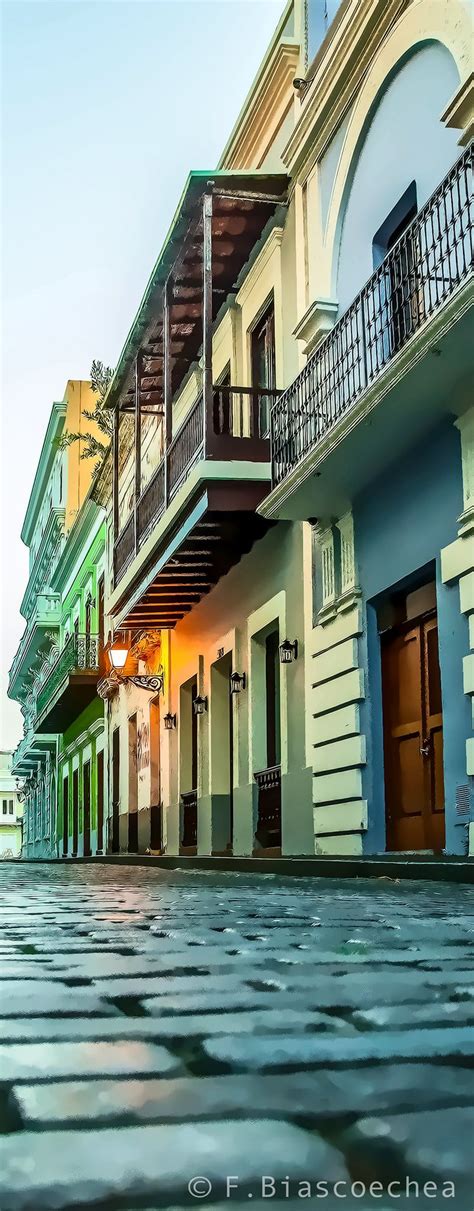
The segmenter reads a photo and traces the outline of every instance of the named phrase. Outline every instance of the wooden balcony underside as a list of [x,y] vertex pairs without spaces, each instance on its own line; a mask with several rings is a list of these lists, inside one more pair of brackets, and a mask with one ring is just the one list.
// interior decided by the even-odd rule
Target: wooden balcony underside
[[202,515],[186,536],[180,540],[176,534],[176,545],[168,536],[160,567],[160,552],[156,549],[145,567],[141,563],[135,576],[131,576],[126,593],[114,608],[114,625],[134,629],[145,627],[172,629],[210,590],[251,548],[254,542],[263,536],[270,523],[255,512],[268,487],[261,483],[228,483],[209,486],[206,493],[206,507]]

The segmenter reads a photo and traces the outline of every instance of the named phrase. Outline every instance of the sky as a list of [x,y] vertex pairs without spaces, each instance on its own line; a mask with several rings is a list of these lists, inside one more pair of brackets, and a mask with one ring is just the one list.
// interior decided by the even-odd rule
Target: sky
[[215,167],[285,5],[283,0],[0,0],[2,34],[1,359],[1,657],[0,748],[14,748],[22,734],[20,708],[6,698],[8,672],[25,624],[18,611],[27,580],[27,552],[19,536],[52,402],[62,398],[67,378],[87,378],[93,357],[115,365],[189,171]]

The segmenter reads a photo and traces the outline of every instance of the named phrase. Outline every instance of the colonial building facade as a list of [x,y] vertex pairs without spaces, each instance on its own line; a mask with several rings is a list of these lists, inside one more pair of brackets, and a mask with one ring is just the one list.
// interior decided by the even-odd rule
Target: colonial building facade
[[[109,608],[113,630],[135,636],[143,626],[160,632],[165,691],[154,724],[161,771],[162,843],[168,852],[364,854],[386,850],[466,852],[473,802],[468,614],[473,607],[470,525],[472,419],[469,411],[472,224],[469,199],[472,110],[469,18],[462,2],[348,0],[340,5],[289,4],[217,171],[191,175],[122,355],[108,399],[116,414],[112,535],[114,563]],[[114,810],[119,821],[130,811],[130,747],[116,742]],[[116,690],[112,717],[132,718],[124,689]],[[115,830],[116,847],[126,846],[126,822]]]
[[[361,855],[388,851],[466,853],[474,814],[472,712],[474,693],[474,412],[472,404],[472,140],[474,117],[469,12],[463,0],[290,0],[217,168],[190,174],[104,400],[114,417],[113,443],[49,575],[59,648],[41,693],[30,694],[30,738],[15,760],[56,780],[50,793],[56,814],[48,850],[67,855],[109,852],[236,855]],[[84,656],[71,667],[66,656],[73,632]],[[14,692],[27,685],[14,665]],[[42,852],[32,835],[29,853]]]
[[[22,531],[22,541],[28,546],[30,573],[21,608],[27,624],[10,671],[9,696],[20,702],[24,719],[24,734],[13,756],[12,773],[19,779],[24,803],[23,855],[27,857],[52,857],[61,852],[62,835],[60,817],[63,801],[59,779],[62,775],[65,725],[74,732],[69,738],[66,730],[66,750],[72,744],[79,767],[83,769],[76,749],[83,730],[77,723],[87,691],[92,703],[93,724],[102,730],[102,704],[96,699],[98,638],[96,578],[103,549],[104,526],[97,505],[85,503],[91,484],[93,464],[81,458],[82,440],[62,448],[61,441],[66,431],[80,433],[92,426],[82,413],[95,405],[90,383],[70,380],[67,385],[63,401],[53,404]],[[87,552],[94,532],[92,556]],[[71,780],[71,797],[74,793],[74,776]]]

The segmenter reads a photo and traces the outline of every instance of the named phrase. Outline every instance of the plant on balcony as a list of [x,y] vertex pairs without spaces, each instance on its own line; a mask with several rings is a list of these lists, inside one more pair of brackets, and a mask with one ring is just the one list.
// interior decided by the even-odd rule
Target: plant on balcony
[[67,431],[61,439],[60,446],[63,450],[77,441],[84,442],[80,455],[81,459],[96,458],[98,467],[102,462],[109,447],[112,434],[113,420],[113,412],[104,408],[104,402],[107,390],[114,373],[113,369],[104,365],[101,361],[94,359],[91,366],[90,375],[91,386],[97,397],[93,410],[83,409],[81,414],[87,421],[92,422],[107,440],[103,443],[97,435],[89,430],[82,432]]

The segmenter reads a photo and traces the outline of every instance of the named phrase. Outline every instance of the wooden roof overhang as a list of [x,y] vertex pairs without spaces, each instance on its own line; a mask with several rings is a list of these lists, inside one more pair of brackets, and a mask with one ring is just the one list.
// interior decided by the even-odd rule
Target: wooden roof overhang
[[286,174],[218,171],[214,172],[191,172],[169,232],[154,268],[107,394],[105,404],[123,411],[135,411],[137,392],[141,411],[157,413],[164,411],[165,361],[163,313],[166,299],[169,310],[169,395],[173,396],[200,352],[206,320],[204,291],[205,199],[210,199],[211,246],[208,252],[211,274],[212,307],[207,319],[212,326],[229,296],[238,288],[243,270],[280,208],[286,205],[289,181]]

